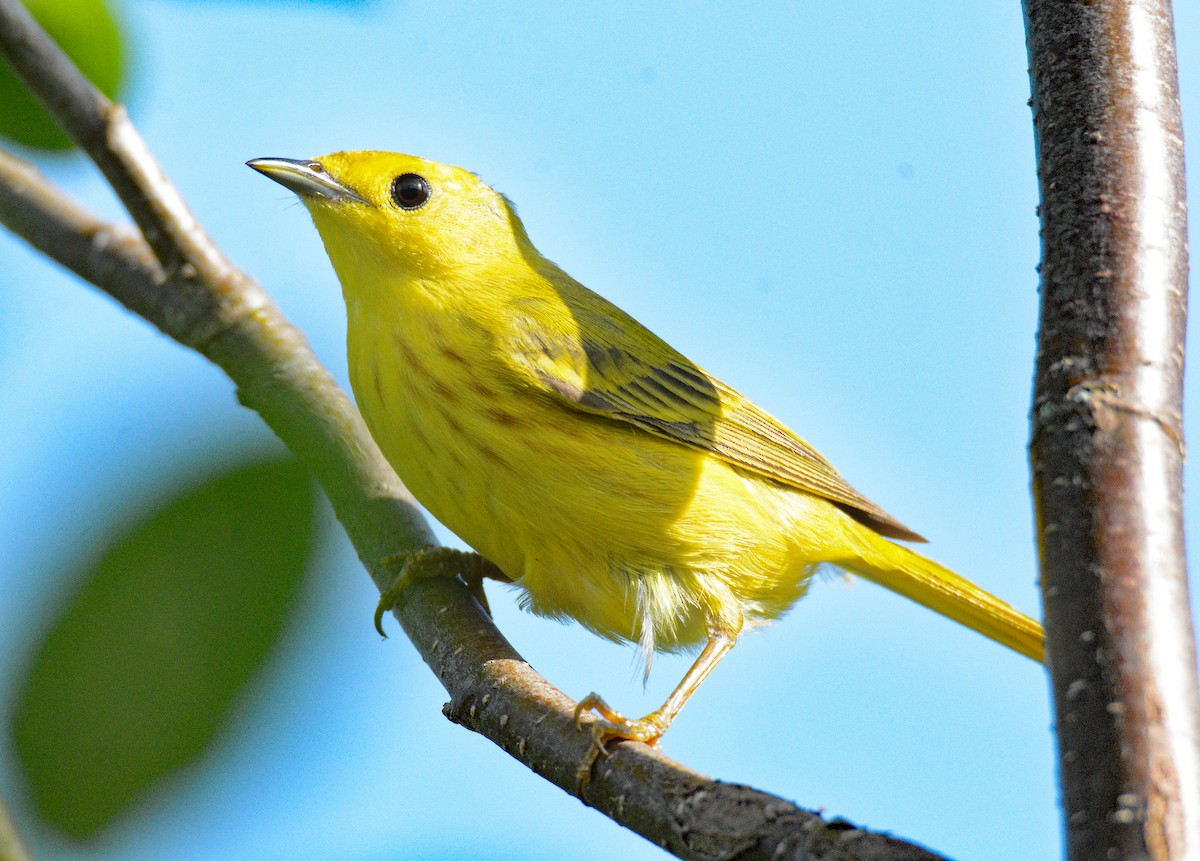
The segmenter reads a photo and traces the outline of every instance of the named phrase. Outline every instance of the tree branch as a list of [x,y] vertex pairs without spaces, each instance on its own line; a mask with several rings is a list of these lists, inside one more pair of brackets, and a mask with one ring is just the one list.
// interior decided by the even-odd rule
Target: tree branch
[[1200,858],[1200,702],[1187,590],[1181,498],[1183,445],[1181,410],[1187,265],[1183,144],[1170,0],[1104,0],[1094,3],[1024,0],[1041,194],[1041,317],[1031,445],[1050,671],[1054,688],[1068,855],[1074,861],[1107,857],[1169,859]]
[[211,241],[150,153],[122,106],[113,104],[79,70],[18,1],[10,0],[0,5],[0,36],[7,61],[72,139],[97,165],[167,271],[191,277],[203,276],[218,293],[224,292],[226,279],[236,282],[227,286],[236,294],[241,294],[237,280],[244,278]]
[[[0,0],[0,51],[35,88],[67,131],[99,164],[148,239],[101,222],[69,200],[29,165],[0,153],[0,221],[40,251],[91,282],[177,340],[200,351],[231,376],[241,402],[255,410],[320,480],[358,555],[382,591],[395,575],[381,560],[434,543],[410,497],[379,452],[353,406],[316,359],[304,339],[253,281],[229,264],[195,222],[120,110],[89,86],[80,85],[76,71],[15,0]],[[812,813],[755,789],[717,782],[690,771],[644,745],[626,741],[599,762],[581,800],[682,858],[862,859],[932,861],[939,857],[911,844]],[[573,702],[543,679],[520,658],[460,583],[440,578],[414,583],[394,612],[405,631],[453,698],[444,710],[449,718],[489,738],[511,755],[573,795],[578,765],[590,751],[592,736],[573,727]]]
[[22,839],[5,804],[0,799],[0,861],[33,861],[33,857],[29,852]]

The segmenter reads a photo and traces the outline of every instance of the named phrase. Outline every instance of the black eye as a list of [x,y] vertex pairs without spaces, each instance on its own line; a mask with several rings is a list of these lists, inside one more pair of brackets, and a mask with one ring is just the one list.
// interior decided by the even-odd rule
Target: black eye
[[408,173],[396,177],[391,186],[392,197],[398,206],[406,210],[413,210],[418,208],[426,202],[430,195],[430,187],[427,181],[418,174]]

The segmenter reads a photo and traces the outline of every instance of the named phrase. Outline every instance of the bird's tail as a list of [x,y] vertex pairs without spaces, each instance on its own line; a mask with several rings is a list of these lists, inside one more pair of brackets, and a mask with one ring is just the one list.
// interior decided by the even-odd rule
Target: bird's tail
[[861,555],[842,565],[847,569],[912,600],[1040,663],[1044,657],[1044,631],[1039,623],[945,567],[915,552],[872,533],[859,537],[870,546],[858,548]]

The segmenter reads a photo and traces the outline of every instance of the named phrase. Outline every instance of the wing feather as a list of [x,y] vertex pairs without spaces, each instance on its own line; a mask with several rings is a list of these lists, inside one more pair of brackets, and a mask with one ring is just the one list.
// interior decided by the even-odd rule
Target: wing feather
[[570,407],[633,425],[666,439],[710,453],[749,472],[832,501],[883,536],[912,541],[925,540],[853,489],[815,449],[754,403],[698,367],[615,306],[576,284],[581,293],[565,308],[545,300],[528,299],[520,302],[506,346],[508,360],[533,384]]

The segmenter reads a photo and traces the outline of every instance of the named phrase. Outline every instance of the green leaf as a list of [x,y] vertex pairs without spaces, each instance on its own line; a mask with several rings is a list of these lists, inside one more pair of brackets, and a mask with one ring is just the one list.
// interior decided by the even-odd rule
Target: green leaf
[[[103,0],[21,0],[49,34],[65,51],[88,78],[109,97],[115,97],[123,73],[124,53],[119,32],[112,13]],[[73,145],[42,106],[8,65],[0,59],[0,134],[29,147],[47,150],[69,150]]]
[[186,488],[149,515],[114,535],[89,566],[37,651],[17,697],[11,724],[15,749],[37,810],[46,823],[79,840],[92,836],[151,795],[164,780],[195,760],[209,747],[236,702],[274,647],[295,604],[314,548],[316,491],[306,472],[292,460],[246,465]]

